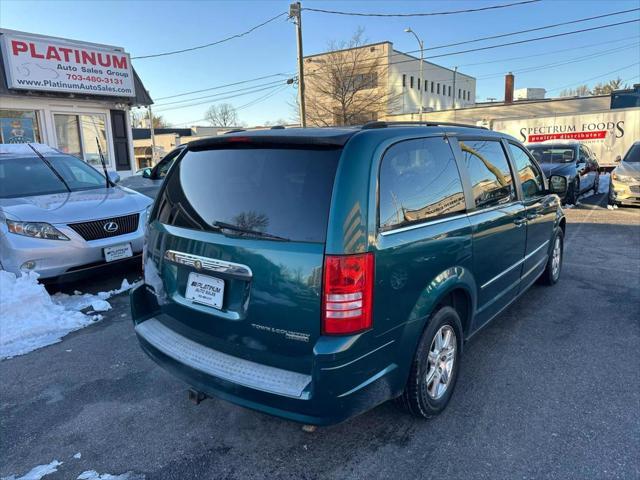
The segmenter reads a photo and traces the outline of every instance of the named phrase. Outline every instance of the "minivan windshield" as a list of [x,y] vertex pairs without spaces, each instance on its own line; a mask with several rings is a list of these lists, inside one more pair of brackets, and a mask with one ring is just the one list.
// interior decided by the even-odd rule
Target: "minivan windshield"
[[236,148],[199,151],[189,151],[169,172],[164,190],[158,202],[157,218],[162,223],[191,228],[222,232],[228,235],[246,237],[259,237],[269,240],[286,240],[308,242],[325,242],[330,202],[340,150],[288,148]]
[[556,146],[552,147],[546,146],[527,146],[527,147],[534,157],[539,163],[570,163],[575,161],[575,157],[576,151],[574,147],[567,146],[567,147]]
[[0,155],[0,198],[24,197],[100,188],[104,188],[106,184],[105,177],[81,160],[69,155],[44,155],[52,168],[44,161],[35,155]]

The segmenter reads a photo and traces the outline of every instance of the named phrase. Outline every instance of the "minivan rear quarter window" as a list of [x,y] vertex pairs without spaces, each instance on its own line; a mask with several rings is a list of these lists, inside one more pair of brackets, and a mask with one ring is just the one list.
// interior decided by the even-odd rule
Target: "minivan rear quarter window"
[[462,151],[465,165],[469,172],[475,204],[476,208],[487,208],[507,203],[515,199],[515,192],[513,179],[505,153],[499,141],[475,140],[460,141],[460,147]]
[[190,151],[170,170],[165,188],[158,202],[158,220],[162,223],[203,230],[215,230],[216,221],[294,241],[311,242],[325,242],[331,196],[337,165],[341,150],[286,148],[235,148],[198,151]]
[[463,212],[465,208],[465,201],[460,177],[454,156],[448,144],[442,137],[402,141],[394,145],[387,150],[381,163],[379,179],[379,222],[381,230],[388,230],[410,224]]

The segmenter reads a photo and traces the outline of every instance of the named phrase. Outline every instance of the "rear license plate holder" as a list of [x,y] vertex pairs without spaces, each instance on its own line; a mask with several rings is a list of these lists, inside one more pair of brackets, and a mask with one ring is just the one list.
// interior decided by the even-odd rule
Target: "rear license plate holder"
[[201,304],[221,310],[223,306],[223,301],[225,282],[221,279],[194,272],[190,272],[188,278],[185,293],[185,298],[195,303]]

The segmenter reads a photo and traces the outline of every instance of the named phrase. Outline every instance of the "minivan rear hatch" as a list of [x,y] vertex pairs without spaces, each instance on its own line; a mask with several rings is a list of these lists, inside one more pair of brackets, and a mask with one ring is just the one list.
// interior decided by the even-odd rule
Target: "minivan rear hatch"
[[161,304],[162,314],[159,318],[166,326],[196,342],[231,355],[289,370],[308,373],[314,344],[320,333],[322,272],[328,218],[334,181],[341,150],[340,146],[251,144],[236,141],[190,150],[171,169],[152,213],[149,228],[149,259],[161,273],[165,300]]

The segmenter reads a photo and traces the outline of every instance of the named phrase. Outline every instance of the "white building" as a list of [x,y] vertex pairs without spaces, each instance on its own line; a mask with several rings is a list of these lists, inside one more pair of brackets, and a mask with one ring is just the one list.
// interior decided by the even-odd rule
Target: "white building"
[[134,172],[134,156],[129,111],[132,106],[144,106],[152,104],[152,100],[133,68],[128,54],[120,47],[78,41],[4,29],[0,29],[0,143],[40,142],[74,155],[94,165],[100,165],[98,149],[99,142],[109,169],[118,171],[122,177]]
[[427,61],[423,63],[423,79],[419,77],[420,65],[420,58],[392,49],[392,43],[388,42],[391,50],[389,61],[389,84],[392,91],[400,97],[389,114],[397,114],[418,112],[420,103],[420,91],[422,90],[423,111],[434,111],[471,106],[475,104],[476,92],[476,78]]

